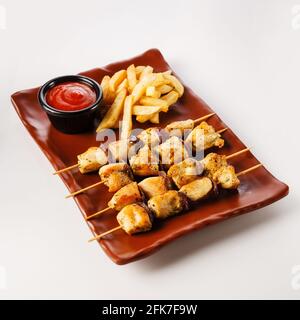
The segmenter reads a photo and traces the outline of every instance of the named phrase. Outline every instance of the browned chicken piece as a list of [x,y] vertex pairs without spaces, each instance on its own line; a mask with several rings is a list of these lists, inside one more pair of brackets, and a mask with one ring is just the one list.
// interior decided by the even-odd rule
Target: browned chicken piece
[[224,155],[219,155],[215,153],[209,153],[205,158],[201,160],[202,165],[203,165],[205,172],[206,175],[212,179],[214,175],[214,173],[224,166],[227,166],[226,156]]
[[164,175],[159,175],[161,176],[154,177],[150,177],[143,180],[138,184],[140,188],[146,197],[148,199],[149,199],[155,196],[164,194],[166,192],[172,188],[169,178]]
[[154,147],[152,146],[157,146],[161,141],[161,137],[159,128],[153,127],[152,127],[142,131],[137,137],[138,139],[144,143],[144,145],[148,145]]
[[227,189],[237,189],[240,183],[240,181],[236,175],[234,167],[232,165],[228,165],[226,166],[221,168],[217,171],[215,172],[213,176],[213,180],[218,184],[220,184],[222,188]]
[[111,164],[108,164],[99,169],[99,174],[101,179],[104,183],[109,189],[109,192],[115,192],[117,191],[126,185],[134,181],[133,175],[131,169],[129,165],[125,163],[115,163]]
[[151,149],[150,149],[148,145],[146,145],[140,149],[137,154],[131,157],[129,161],[130,163],[131,168],[135,176],[147,176],[158,175],[159,173],[159,160],[155,150]]
[[194,121],[190,119],[187,120],[179,121],[172,122],[171,124],[167,125],[165,129],[168,133],[171,136],[175,136],[182,137],[194,128]]
[[106,155],[104,151],[101,148],[97,147],[89,147],[87,151],[77,156],[78,160],[79,170],[82,174],[99,170],[102,166],[106,164],[108,160]]
[[172,165],[168,171],[168,175],[173,181],[179,189],[183,186],[197,179],[203,172],[203,166],[201,162],[197,160],[192,158],[188,158],[181,162],[176,164]]
[[109,207],[118,211],[119,211],[124,207],[130,204],[131,204],[144,201],[143,200],[143,198],[141,194],[137,182],[133,182],[123,187],[114,194],[114,195],[108,203]]
[[220,134],[216,132],[214,128],[210,125],[203,121],[198,126],[194,128],[187,138],[186,141],[192,144],[193,148],[197,150],[197,151],[206,150],[212,147],[216,147],[221,148],[224,144],[224,140],[222,139]]
[[180,192],[184,193],[187,197],[190,200],[195,202],[198,201],[202,200],[208,197],[214,193],[216,191],[215,184],[210,178],[206,177],[201,177],[183,186],[180,190]]
[[131,235],[137,233],[141,232],[145,232],[152,229],[152,222],[151,215],[148,208],[144,204],[140,203],[131,204],[124,207],[117,215],[117,220],[119,224],[125,232]]
[[164,219],[170,216],[176,215],[177,214],[188,209],[188,202],[186,197],[184,194],[174,190],[170,190],[168,191],[162,195],[155,196],[148,200],[148,206],[153,213],[156,218],[160,219]]
[[169,169],[173,164],[178,163],[189,157],[189,153],[185,147],[184,142],[179,138],[175,136],[172,136],[172,137],[168,139],[157,147],[160,156],[161,162],[162,165],[167,169]]

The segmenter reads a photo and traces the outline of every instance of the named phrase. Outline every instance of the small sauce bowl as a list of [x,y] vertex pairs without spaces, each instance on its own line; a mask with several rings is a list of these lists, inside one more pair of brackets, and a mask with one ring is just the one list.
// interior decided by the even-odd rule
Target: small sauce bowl
[[[99,119],[103,93],[101,86],[97,82],[90,78],[79,75],[66,75],[68,76],[63,76],[52,79],[45,83],[40,89],[38,93],[38,99],[41,106],[47,114],[50,121],[55,128],[65,133],[72,134],[80,133],[94,129],[95,119]],[[72,83],[78,83],[90,88],[95,94],[95,99],[91,104],[78,110],[67,110],[67,108],[61,109],[56,108],[48,103],[47,95],[51,89],[57,86]],[[78,95],[75,91],[75,96]]]

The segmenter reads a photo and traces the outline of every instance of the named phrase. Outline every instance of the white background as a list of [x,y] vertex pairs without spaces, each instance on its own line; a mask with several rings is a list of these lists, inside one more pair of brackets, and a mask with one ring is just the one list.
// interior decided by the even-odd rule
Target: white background
[[[300,281],[291,269],[300,264],[299,143],[300,18],[296,16],[300,0],[239,0],[98,1],[68,1],[0,0],[7,12],[6,30],[0,30],[0,169],[0,297],[4,299],[13,298],[81,298],[85,299],[200,298],[283,298],[300,299]],[[51,175],[52,168],[22,125],[10,103],[10,95],[15,91],[40,85],[55,76],[83,71],[136,55],[152,47],[158,47],[182,79],[207,101],[222,118],[242,139],[273,174],[290,186],[290,196],[267,207],[194,233],[178,240],[146,259],[124,266],[117,266],[108,259],[96,243],[86,243],[91,234],[73,201],[64,199],[66,190],[59,178]]]

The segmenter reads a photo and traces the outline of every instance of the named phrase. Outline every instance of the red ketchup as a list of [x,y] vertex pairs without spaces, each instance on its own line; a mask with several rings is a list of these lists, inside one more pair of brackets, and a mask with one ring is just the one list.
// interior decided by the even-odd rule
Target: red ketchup
[[86,108],[90,106],[96,102],[96,93],[91,87],[86,84],[78,82],[64,82],[66,83],[59,84],[50,89],[46,94],[46,100],[49,105],[54,108],[59,110],[68,111],[75,111],[80,110]]

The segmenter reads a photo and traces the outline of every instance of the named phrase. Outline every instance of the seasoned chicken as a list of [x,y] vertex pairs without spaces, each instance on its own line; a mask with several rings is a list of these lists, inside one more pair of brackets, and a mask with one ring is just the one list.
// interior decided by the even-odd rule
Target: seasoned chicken
[[193,148],[199,151],[208,149],[212,147],[216,147],[221,148],[224,144],[224,140],[222,139],[220,134],[216,132],[213,126],[209,125],[204,121],[194,128],[187,138],[186,141],[192,144]]
[[134,180],[131,169],[129,165],[125,163],[115,163],[111,164],[108,164],[99,169],[99,174],[101,179],[104,183],[109,189],[109,192],[115,192],[117,191],[126,185],[134,181]]
[[140,232],[144,232],[150,230],[152,227],[152,220],[148,208],[144,204],[140,203],[131,204],[124,207],[117,215],[117,220],[120,225],[125,232],[131,235]]
[[188,204],[187,199],[185,195],[179,192],[174,190],[169,190],[171,191],[168,191],[162,195],[158,195],[153,197],[149,200],[148,201],[148,206],[155,216],[156,218],[160,219],[164,219],[170,216],[175,215],[185,210],[187,210],[188,206]]
[[187,197],[189,199],[192,201],[198,201],[202,200],[212,194],[215,188],[214,182],[209,178],[207,177],[201,177],[183,186],[180,190],[180,192],[184,193]]
[[205,173],[208,177],[213,178],[215,172],[219,170],[221,168],[225,166],[227,166],[226,156],[224,155],[219,155],[215,153],[209,153],[205,158],[201,160],[202,165],[204,166]]
[[190,131],[193,130],[194,126],[194,121],[190,119],[187,120],[179,121],[172,122],[171,124],[167,125],[165,129],[170,136],[174,136],[183,137]]
[[199,177],[203,172],[203,166],[200,161],[197,160],[192,158],[188,158],[181,162],[176,164],[172,165],[168,171],[168,175],[173,181],[179,189],[183,186],[193,181]]
[[155,196],[164,194],[166,192],[171,189],[171,184],[169,178],[164,175],[159,175],[161,176],[154,177],[150,177],[143,180],[138,184],[140,188],[146,197],[149,199]]
[[94,171],[96,171],[102,166],[106,164],[108,160],[106,155],[104,151],[100,148],[96,147],[90,147],[87,151],[77,156],[78,159],[79,169],[82,174]]
[[108,203],[109,207],[118,211],[119,211],[124,207],[130,204],[131,204],[144,201],[143,200],[143,198],[138,187],[138,185],[135,181],[123,187],[117,191]]
[[226,166],[221,168],[217,171],[215,172],[213,176],[213,180],[217,183],[221,185],[222,188],[227,189],[237,189],[240,183],[240,182],[235,172],[235,170],[233,166],[229,165]]
[[150,149],[148,145],[146,145],[140,149],[136,155],[132,156],[130,160],[129,161],[134,175],[139,176],[145,176],[158,175],[159,173],[159,161],[158,156],[154,149]]
[[154,147],[152,146],[157,146],[161,141],[160,131],[159,128],[153,127],[152,127],[142,131],[137,137],[138,139],[144,143],[144,145],[148,145]]
[[172,136],[172,137],[168,139],[164,142],[158,146],[158,151],[160,156],[161,162],[162,165],[167,169],[169,169],[171,165],[175,164],[173,163],[178,163],[189,157],[188,151],[187,150],[184,145],[184,142],[179,138],[175,136]]

